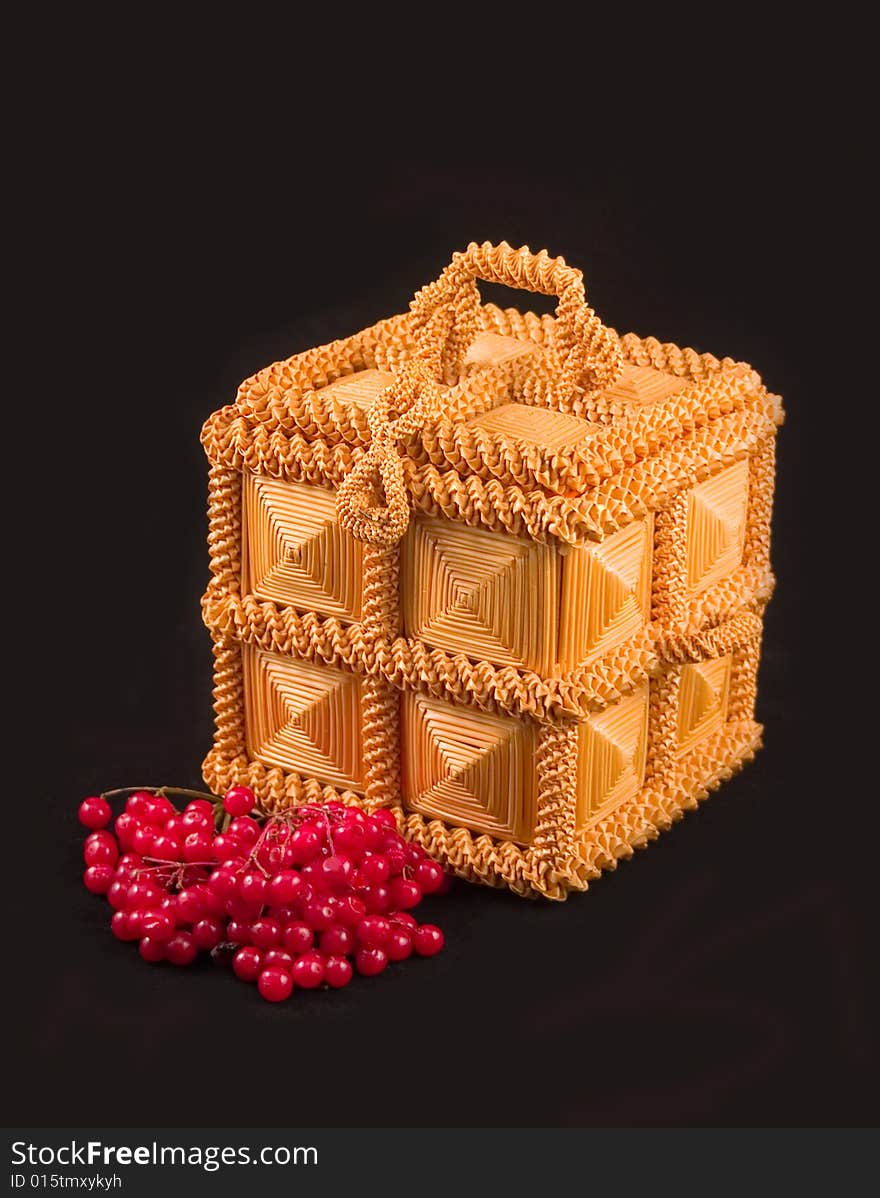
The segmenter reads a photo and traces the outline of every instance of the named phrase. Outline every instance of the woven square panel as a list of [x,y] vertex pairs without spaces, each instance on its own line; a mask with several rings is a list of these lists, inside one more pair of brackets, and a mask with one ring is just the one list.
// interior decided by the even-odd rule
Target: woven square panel
[[350,621],[357,621],[361,614],[363,564],[363,545],[337,524],[334,494],[323,488],[246,474],[244,480],[244,510],[246,557],[245,588],[258,597]]
[[403,799],[409,809],[478,831],[523,843],[530,839],[535,825],[535,729],[530,723],[463,708],[420,694],[405,695],[402,714]]
[[720,729],[726,719],[731,668],[731,657],[725,657],[684,665],[681,669],[679,686],[677,732],[677,750],[679,754],[685,753],[701,741]]
[[246,710],[246,741],[249,754],[263,763],[317,779],[334,786],[357,789],[362,788],[362,682],[357,675],[244,646],[242,651]]
[[496,535],[442,519],[416,519],[403,542],[400,586],[406,634],[425,640],[429,645],[497,663],[549,673],[556,656],[559,592],[559,560],[554,548],[523,538]]
[[648,689],[646,685],[581,725],[578,732],[578,751],[576,809],[576,826],[580,829],[636,795],[642,787],[646,760],[648,705]]
[[687,531],[687,585],[690,596],[695,596],[733,572],[741,562],[745,535],[749,485],[748,462],[743,460],[722,471],[714,477],[690,490],[688,498]]
[[570,668],[600,655],[632,636],[644,625],[650,609],[651,543],[651,523],[649,519],[635,522],[597,544],[575,548],[563,557],[559,661],[562,669]]

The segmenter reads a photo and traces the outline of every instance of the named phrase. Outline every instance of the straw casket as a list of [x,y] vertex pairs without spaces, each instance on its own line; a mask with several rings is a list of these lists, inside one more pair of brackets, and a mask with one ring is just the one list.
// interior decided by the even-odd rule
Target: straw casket
[[[274,364],[244,382],[234,402],[208,419],[202,437],[210,462],[210,581],[202,609],[214,642],[216,737],[203,771],[214,791],[246,781],[267,809],[334,799],[397,808],[408,835],[466,878],[559,899],[653,838],[751,757],[761,741],[754,713],[762,615],[773,586],[769,555],[775,436],[782,408],[750,366],[607,329],[585,302],[581,274],[559,260],[502,245],[471,245],[400,314],[345,339]],[[555,318],[480,304],[478,278],[560,297]]]

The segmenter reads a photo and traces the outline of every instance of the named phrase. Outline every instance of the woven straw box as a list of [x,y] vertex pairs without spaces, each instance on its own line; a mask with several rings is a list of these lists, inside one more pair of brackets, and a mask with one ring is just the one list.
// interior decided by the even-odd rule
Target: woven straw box
[[[763,612],[773,587],[769,556],[775,437],[782,407],[748,365],[608,329],[586,303],[581,273],[560,260],[502,245],[472,245],[416,296],[408,313],[259,371],[204,425],[203,442],[210,461],[210,580],[202,608],[214,642],[216,736],[203,770],[214,791],[246,781],[268,809],[334,799],[397,808],[407,834],[466,878],[560,900],[645,844],[753,756],[762,733],[753,716]],[[555,318],[480,304],[478,279],[559,297]]]

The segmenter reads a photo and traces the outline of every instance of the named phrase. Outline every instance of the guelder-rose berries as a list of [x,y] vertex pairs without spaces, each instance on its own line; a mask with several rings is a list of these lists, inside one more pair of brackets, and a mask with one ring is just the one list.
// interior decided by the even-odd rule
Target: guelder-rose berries
[[137,942],[139,955],[148,963],[187,966],[204,954],[256,987],[265,1000],[280,1003],[297,991],[345,987],[356,973],[367,978],[382,973],[390,962],[435,955],[443,946],[443,933],[433,924],[421,924],[409,913],[425,894],[444,893],[450,879],[419,845],[405,842],[390,811],[368,813],[335,801],[267,819],[254,816],[255,800],[250,788],[235,785],[221,800],[229,827],[215,831],[215,813],[220,803],[194,797],[180,813],[164,793],[133,792],[115,822],[107,798],[92,796],[81,803],[78,816],[90,832],[84,843],[84,885],[91,893],[105,895],[112,910],[111,933],[122,942]]
[[255,802],[255,797],[252,790],[244,786],[234,786],[225,793],[223,800],[223,808],[227,813],[237,817],[246,815],[253,809]]
[[325,981],[333,988],[340,988],[346,985],[351,981],[353,974],[352,966],[345,956],[329,956],[325,962]]
[[262,968],[263,953],[260,949],[253,946],[244,946],[237,951],[233,959],[233,970],[238,978],[247,982],[255,982],[259,976]]
[[434,925],[425,924],[419,926],[413,933],[413,945],[417,954],[424,957],[433,956],[442,949],[444,942],[444,937],[440,928]]
[[114,871],[111,865],[103,864],[96,864],[88,867],[84,872],[83,879],[86,888],[93,894],[103,895],[107,893],[114,879]]
[[314,950],[310,950],[299,957],[293,966],[292,973],[295,984],[299,987],[305,989],[315,988],[323,982],[325,971],[324,962],[325,958],[322,954]]
[[199,951],[198,947],[191,934],[182,931],[176,934],[167,942],[165,951],[167,960],[176,965],[183,966],[191,964],[197,956]]
[[387,967],[388,957],[382,949],[362,947],[357,952],[355,956],[355,962],[358,972],[364,976],[374,976],[379,974]]
[[90,796],[81,803],[78,810],[79,821],[86,827],[92,830],[103,829],[110,823],[112,812],[107,800],[99,796]]
[[292,993],[294,982],[291,972],[281,967],[271,966],[261,972],[258,979],[258,989],[263,998],[271,1002],[279,1002],[288,998]]

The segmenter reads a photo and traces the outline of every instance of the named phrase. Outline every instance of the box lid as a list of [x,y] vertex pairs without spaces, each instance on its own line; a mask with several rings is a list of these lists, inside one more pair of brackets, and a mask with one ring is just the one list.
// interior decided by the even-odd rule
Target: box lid
[[[687,469],[708,472],[781,419],[781,408],[748,365],[628,334],[620,337],[586,306],[581,275],[559,259],[502,246],[472,246],[415,297],[409,313],[387,319],[355,335],[274,364],[242,383],[235,402],[207,422],[203,440],[225,459],[258,472],[340,486],[380,439],[393,445],[411,502],[491,527],[502,490],[510,524],[533,535],[574,541],[601,536],[641,513],[643,504]],[[556,317],[480,304],[475,282],[478,276],[559,296]]]

